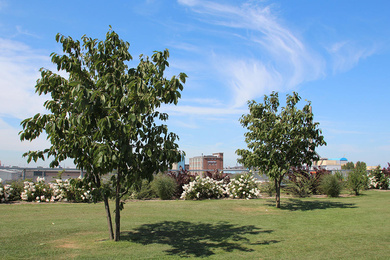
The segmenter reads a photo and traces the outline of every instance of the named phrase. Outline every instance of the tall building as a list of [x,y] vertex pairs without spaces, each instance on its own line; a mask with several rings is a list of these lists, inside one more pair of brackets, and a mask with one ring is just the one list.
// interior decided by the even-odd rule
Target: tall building
[[192,170],[223,170],[223,153],[214,153],[211,155],[205,155],[194,157],[189,159],[189,169]]

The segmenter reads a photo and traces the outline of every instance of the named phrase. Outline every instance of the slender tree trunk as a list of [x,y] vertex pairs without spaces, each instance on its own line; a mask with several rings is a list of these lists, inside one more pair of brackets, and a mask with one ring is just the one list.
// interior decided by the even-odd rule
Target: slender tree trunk
[[114,235],[112,225],[112,220],[111,215],[108,198],[104,190],[102,190],[102,185],[100,179],[100,177],[95,177],[95,180],[94,178],[97,187],[101,189],[101,193],[103,198],[106,214],[107,218],[107,221],[109,232],[110,241],[114,239]]
[[119,241],[120,239],[120,210],[120,193],[121,173],[119,170],[117,174],[116,185],[115,204],[115,241]]
[[114,239],[114,235],[113,231],[111,215],[110,210],[109,203],[108,199],[104,193],[103,191],[103,197],[105,208],[106,213],[107,217],[107,221],[109,232],[110,240],[112,240]]
[[275,182],[276,196],[276,208],[280,208],[280,182],[276,179],[278,178],[275,178]]

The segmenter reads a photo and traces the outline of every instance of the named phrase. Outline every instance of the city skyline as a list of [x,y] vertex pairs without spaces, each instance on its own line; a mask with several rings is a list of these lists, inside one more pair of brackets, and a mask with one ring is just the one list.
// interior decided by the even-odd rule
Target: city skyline
[[[160,110],[169,113],[168,128],[180,136],[179,146],[186,154],[186,159],[204,154],[223,152],[225,166],[237,165],[235,151],[246,147],[244,136],[245,131],[239,123],[240,116],[248,112],[246,101],[253,99],[259,102],[273,91],[278,91],[282,104],[286,95],[296,90],[302,98],[302,106],[306,99],[312,102],[314,120],[318,122],[328,145],[316,150],[323,157],[329,158],[346,157],[350,162],[363,161],[370,165],[380,165],[384,168],[390,160],[390,138],[387,102],[390,95],[390,44],[390,18],[388,13],[390,2],[382,0],[366,1],[253,1],[200,1],[196,0],[156,1],[150,0],[131,2],[113,1],[78,2],[71,0],[65,5],[47,0],[40,2],[0,0],[0,160],[4,165],[28,166],[26,159],[20,157],[25,151],[48,148],[48,143],[44,136],[31,143],[19,141],[20,121],[39,113],[45,113],[42,104],[48,98],[36,95],[34,87],[41,67],[56,70],[50,60],[50,53],[55,52],[61,54],[61,45],[55,42],[55,34],[60,33],[78,40],[83,35],[103,40],[110,24],[123,40],[128,41],[133,59],[130,66],[137,66],[139,54],[151,56],[155,50],[161,51],[168,47],[170,52],[168,77],[183,72],[189,76],[177,106],[163,106]],[[47,166],[51,160],[30,165]],[[71,166],[72,162],[68,159],[62,166]]]

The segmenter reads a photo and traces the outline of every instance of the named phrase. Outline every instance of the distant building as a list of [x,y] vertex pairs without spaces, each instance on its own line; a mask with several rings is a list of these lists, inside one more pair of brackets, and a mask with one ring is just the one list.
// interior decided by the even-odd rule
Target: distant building
[[44,177],[46,182],[50,182],[54,180],[59,177],[60,173],[62,173],[61,175],[62,179],[77,178],[83,174],[79,169],[63,168],[42,168],[44,167],[30,168],[10,167],[8,168],[4,168],[0,169],[0,177],[5,181],[12,181],[20,179],[24,180],[28,179],[36,181],[37,177]]
[[223,170],[223,153],[214,153],[211,155],[205,155],[194,157],[189,159],[189,169],[190,171],[195,170],[208,170],[212,171],[217,170]]
[[181,161],[177,163],[174,163],[172,166],[172,170],[185,170],[185,157],[186,156],[182,155]]
[[347,163],[349,161],[345,158],[329,158],[331,159],[325,158],[320,158],[320,160],[316,162],[314,162],[312,166],[315,167],[332,171],[339,170],[341,170],[341,166]]

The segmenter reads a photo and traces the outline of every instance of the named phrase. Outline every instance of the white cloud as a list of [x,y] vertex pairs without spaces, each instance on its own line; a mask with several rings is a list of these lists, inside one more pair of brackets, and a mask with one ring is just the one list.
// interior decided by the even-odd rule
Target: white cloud
[[0,117],[0,138],[1,150],[6,151],[16,151],[21,152],[21,154],[30,150],[44,149],[49,147],[50,143],[46,138],[46,134],[44,134],[39,138],[31,142],[27,141],[21,142],[18,134],[21,129],[16,128],[9,125],[4,121]]
[[[253,99],[273,90],[278,91],[284,91],[293,89],[303,82],[317,79],[324,75],[325,64],[322,58],[308,49],[302,41],[273,15],[271,6],[264,7],[247,3],[238,7],[205,1],[184,0],[178,2],[185,5],[199,15],[201,21],[228,29],[225,33],[237,36],[242,42],[241,49],[250,46],[252,57],[245,56],[237,58],[232,55],[215,53],[214,58],[214,65],[227,81],[233,93],[233,99],[234,107],[239,107],[245,104],[248,99]],[[230,30],[235,30],[233,34]]]
[[358,64],[359,61],[372,55],[376,51],[376,47],[362,47],[351,41],[343,41],[332,44],[327,50],[332,58],[332,65],[333,73],[344,72],[349,70]]
[[36,80],[40,77],[39,68],[50,63],[50,57],[42,55],[37,51],[33,50],[28,46],[19,42],[0,38],[0,90],[2,94],[0,96],[0,115],[14,117],[22,119],[30,116],[36,113],[45,111],[42,105],[46,98],[43,96],[38,96],[35,92],[35,88]]
[[18,35],[23,35],[30,36],[35,38],[39,38],[39,36],[35,34],[31,33],[28,31],[22,28],[22,26],[16,26],[16,28],[17,34],[12,37],[14,37]]

